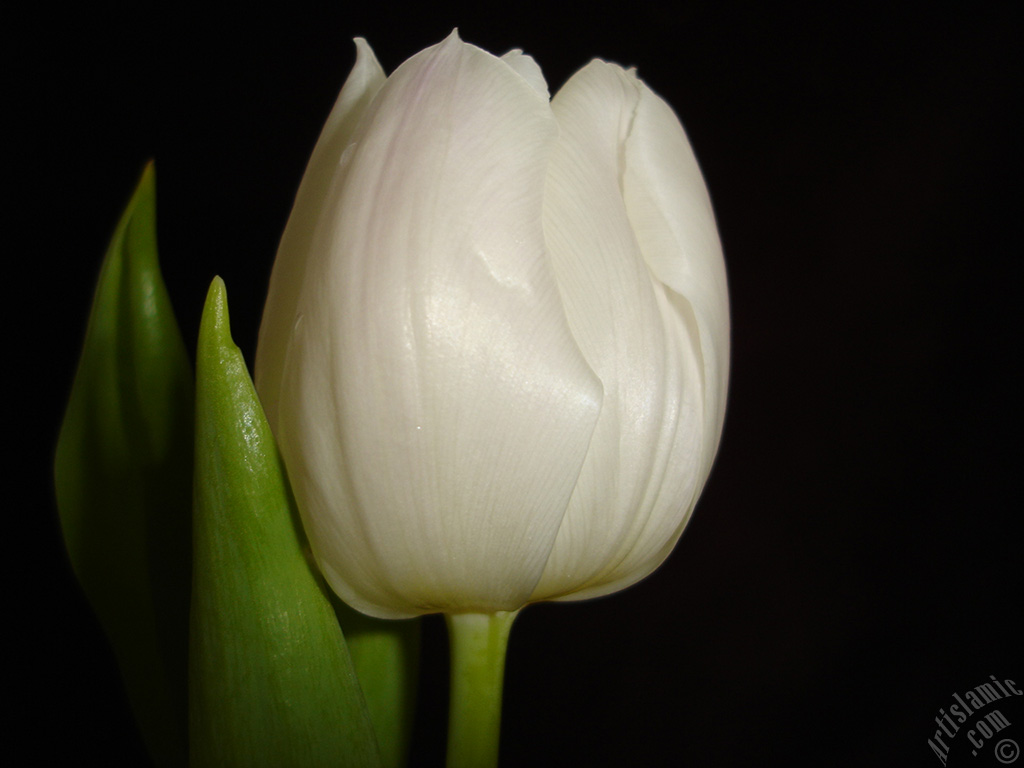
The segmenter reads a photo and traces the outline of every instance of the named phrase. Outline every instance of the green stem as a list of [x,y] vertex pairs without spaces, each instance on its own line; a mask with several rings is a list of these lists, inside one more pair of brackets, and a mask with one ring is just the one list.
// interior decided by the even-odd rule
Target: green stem
[[494,614],[464,614],[446,615],[451,649],[451,672],[447,768],[493,768],[497,767],[504,668],[509,631],[517,612],[499,612]]

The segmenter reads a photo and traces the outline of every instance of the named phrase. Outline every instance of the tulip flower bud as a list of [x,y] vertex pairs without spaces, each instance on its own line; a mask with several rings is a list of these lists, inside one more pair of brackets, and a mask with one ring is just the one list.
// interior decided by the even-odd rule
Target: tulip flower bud
[[410,58],[387,79],[365,41],[313,154],[279,249],[260,332],[255,382],[281,450],[315,557],[332,588],[350,605],[373,616],[396,618],[429,613],[515,611],[530,602],[593,597],[621,589],[645,577],[666,558],[683,530],[712,465],[722,428],[728,371],[729,321],[724,263],[707,191],[684,131],[671,109],[630,71],[595,59],[550,99],[540,67],[519,50],[496,58],[453,35]]

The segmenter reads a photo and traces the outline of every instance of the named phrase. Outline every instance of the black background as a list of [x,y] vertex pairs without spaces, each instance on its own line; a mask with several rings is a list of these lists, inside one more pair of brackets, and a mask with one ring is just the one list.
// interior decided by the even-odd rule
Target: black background
[[[125,10],[103,5],[51,13],[12,11],[4,35],[8,141],[7,274],[8,438],[20,458],[8,475],[8,632],[18,648],[7,656],[19,708],[8,749],[27,748],[34,764],[67,757],[114,766],[145,764],[111,660],[67,566],[55,520],[49,464],[99,264],[107,239],[146,158],[156,157],[162,264],[187,340],[193,347],[202,298],[215,273],[227,280],[235,336],[250,362],[273,254],[310,149],[354,57],[352,36],[366,36],[387,71],[458,26],[464,39],[496,53],[520,46],[539,61],[553,90],[594,55],[631,66],[678,111],[696,150],[714,201],[727,260],[733,312],[733,368],[726,430],[716,467],[690,527],[666,565],[634,589],[596,602],[532,606],[517,621],[510,645],[502,752],[504,766],[939,765],[927,746],[939,708],[992,674],[1024,684],[1021,648],[1019,449],[1020,127],[1011,117],[1020,101],[1020,30],[1006,5],[934,3],[919,6],[708,4],[549,5],[528,3],[455,7],[443,3],[310,6],[292,3],[270,10]],[[443,761],[445,646],[443,623],[433,616],[425,625],[424,690],[415,766]],[[1024,745],[1024,709],[1017,702],[1010,735]],[[961,765],[994,764],[968,754],[954,756]]]

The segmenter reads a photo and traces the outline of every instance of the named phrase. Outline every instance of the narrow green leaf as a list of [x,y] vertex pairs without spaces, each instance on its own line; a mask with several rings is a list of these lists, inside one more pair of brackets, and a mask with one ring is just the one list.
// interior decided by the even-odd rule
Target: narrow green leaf
[[241,355],[231,339],[224,283],[217,277],[211,286],[201,324],[197,357],[193,602],[190,642],[190,729],[192,766],[332,766],[381,766],[375,738],[344,639],[324,589],[303,553],[301,531],[277,450]]
[[414,719],[419,665],[421,619],[386,620],[370,617],[356,611],[332,594],[332,601],[345,637],[366,702],[371,722],[377,735],[382,761],[386,768],[403,768],[407,763]]
[[98,281],[79,364],[58,441],[55,464],[55,486],[62,529],[71,564],[115,651],[131,705],[157,765],[185,765],[187,753],[187,640],[190,560],[193,382],[191,368],[160,272],[156,246],[154,169],[149,164],[112,237]]

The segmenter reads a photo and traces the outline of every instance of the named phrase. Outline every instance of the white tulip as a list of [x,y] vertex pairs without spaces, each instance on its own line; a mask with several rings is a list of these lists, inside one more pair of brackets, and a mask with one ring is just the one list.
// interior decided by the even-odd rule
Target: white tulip
[[259,338],[255,381],[283,456],[313,552],[329,584],[351,606],[378,617],[513,611],[535,601],[588,598],[619,590],[645,577],[665,559],[679,538],[708,476],[722,431],[729,360],[728,300],[723,258],[708,194],[686,135],[672,110],[631,71],[595,59],[550,99],[538,64],[517,50],[499,58],[463,42],[454,34],[385,75],[365,41],[357,40],[358,58],[313,153],[277,255]]

